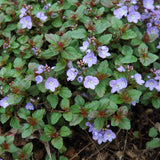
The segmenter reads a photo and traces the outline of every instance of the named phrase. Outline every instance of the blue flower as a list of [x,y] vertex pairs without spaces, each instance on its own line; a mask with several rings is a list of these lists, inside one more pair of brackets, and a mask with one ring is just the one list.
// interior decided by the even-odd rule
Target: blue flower
[[120,19],[124,16],[127,16],[127,11],[128,13],[127,6],[122,6],[122,7],[114,10],[114,12],[113,12],[115,17],[119,19]]
[[55,91],[55,87],[56,89],[59,85],[59,83],[57,79],[50,77],[49,77],[45,83],[45,88],[51,90],[53,92]]
[[75,68],[70,68],[67,72],[67,77],[68,75],[67,81],[73,81],[76,77],[78,73],[78,70]]
[[22,24],[22,29],[26,28],[31,29],[32,28],[32,24],[31,17],[29,16],[25,16],[27,17],[24,17],[20,19],[20,23]]
[[41,12],[38,12],[36,15],[36,17],[43,21],[47,21],[46,20],[48,17],[43,14],[45,13]]
[[157,85],[157,82],[153,79],[151,79],[147,81],[146,80],[145,87],[148,87],[151,92]]
[[3,106],[1,107],[6,108],[8,105],[9,107],[9,104],[7,98],[8,97],[4,97],[4,98],[0,100],[0,106]]
[[102,46],[98,47],[98,54],[101,58],[105,58],[111,55],[108,51],[109,51],[108,47],[106,46]]
[[39,75],[35,77],[35,79],[37,83],[38,84],[42,82],[43,81],[43,77],[40,75]]
[[109,83],[109,84],[112,88],[111,93],[119,92],[120,90],[127,87],[127,80],[125,78],[121,78],[116,80],[111,80]]
[[25,109],[30,110],[34,110],[34,108],[33,104],[29,102],[28,104],[27,102],[27,106],[26,104]]
[[95,86],[99,84],[99,81],[97,77],[90,76],[86,76],[84,82],[83,83],[85,88],[95,89]]
[[80,50],[83,52],[87,50],[89,46],[89,42],[88,41],[84,41],[83,44],[84,45],[80,47]]
[[98,57],[94,56],[94,53],[90,51],[89,51],[86,53],[88,54],[83,57],[83,62],[88,64],[88,67],[91,67],[92,65],[97,63],[97,58]]
[[127,16],[127,18],[128,22],[132,22],[137,23],[139,19],[140,21],[141,17],[141,14],[139,12],[135,11],[133,11],[129,12],[129,14]]

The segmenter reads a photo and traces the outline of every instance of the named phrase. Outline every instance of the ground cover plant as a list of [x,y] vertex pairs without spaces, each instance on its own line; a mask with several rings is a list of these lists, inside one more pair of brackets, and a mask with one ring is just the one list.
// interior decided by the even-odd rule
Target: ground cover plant
[[[160,1],[146,0],[63,0],[56,1],[51,0],[0,0],[0,92],[1,96],[0,103],[0,158],[4,160],[9,159],[13,160],[40,159],[51,160],[86,159],[115,159],[144,159],[150,158],[158,159],[159,154],[158,149],[160,146],[160,120],[159,116],[160,108],[160,98],[159,94],[160,90],[160,40],[159,36],[160,22]],[[101,155],[100,151],[110,147],[110,156],[105,154]],[[139,150],[143,148],[146,154],[152,152],[152,154],[144,156]],[[136,152],[130,151],[127,141],[131,144]],[[90,149],[83,154],[79,155],[85,149],[91,145]],[[81,150],[79,145],[83,143],[85,147]],[[90,138],[89,140],[83,135],[84,133]],[[123,149],[115,147],[123,145]],[[79,144],[79,139],[84,139]],[[93,156],[87,155],[88,151]],[[94,158],[95,153],[99,155]],[[79,151],[74,148],[78,147]]]

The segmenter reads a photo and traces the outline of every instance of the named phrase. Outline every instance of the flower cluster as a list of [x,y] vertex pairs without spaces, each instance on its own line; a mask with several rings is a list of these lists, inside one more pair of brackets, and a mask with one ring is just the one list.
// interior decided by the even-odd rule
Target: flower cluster
[[86,125],[87,126],[89,127],[89,132],[92,132],[92,137],[93,139],[98,141],[98,144],[101,144],[103,141],[104,143],[108,141],[111,142],[112,142],[112,140],[116,138],[116,135],[112,130],[108,129],[103,130],[101,129],[102,130],[97,130],[94,128],[94,124],[93,124],[89,122],[87,122]]
[[154,4],[154,0],[143,0],[143,5],[145,9],[143,15],[142,13],[142,18],[143,22],[145,20],[147,20],[148,24],[147,22],[147,31],[148,35],[155,35],[155,38],[158,38],[159,36],[159,31],[158,27],[160,26],[160,10],[159,6],[156,6],[155,8]]
[[134,5],[138,2],[135,0],[133,2],[133,0],[130,2],[131,6],[129,7],[123,3],[125,3],[125,1],[124,1],[121,3],[117,5],[121,7],[119,8],[114,10],[114,12],[113,12],[115,17],[118,17],[116,18],[120,19],[124,16],[127,17],[128,22],[132,22],[137,23],[141,18],[141,14],[137,11],[138,7],[137,5]]
[[32,27],[32,21],[30,15],[32,7],[31,5],[27,5],[29,6],[25,5],[23,8],[22,6],[21,13],[19,16],[21,19],[20,18],[20,22],[22,25],[22,29],[28,28],[29,29],[33,28]]

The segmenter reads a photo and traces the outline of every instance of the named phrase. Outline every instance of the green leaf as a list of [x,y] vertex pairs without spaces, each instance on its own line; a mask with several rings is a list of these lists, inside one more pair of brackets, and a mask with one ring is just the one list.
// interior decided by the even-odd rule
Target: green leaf
[[101,80],[103,81],[99,81],[101,82],[96,86],[95,90],[96,94],[100,97],[103,97],[105,93],[106,89],[106,85],[105,81]]
[[30,37],[26,36],[23,35],[21,36],[17,39],[17,41],[22,44],[28,43],[27,42],[29,38]]
[[60,160],[67,160],[69,159],[63,156],[60,156]]
[[71,37],[75,39],[82,39],[86,37],[87,35],[87,33],[85,29],[79,29],[71,31]]
[[139,54],[143,54],[148,53],[148,47],[145,43],[141,43],[138,48],[138,50]]
[[43,82],[38,84],[37,83],[37,87],[39,90],[40,91],[43,93],[44,93],[48,90],[45,88],[45,84]]
[[54,152],[53,154],[52,152],[51,157],[50,159],[47,153],[47,155],[45,159],[46,160],[56,160],[56,156]]
[[111,26],[111,25],[108,20],[103,19],[101,20],[96,21],[95,28],[96,26],[96,32],[94,33],[98,34],[103,33],[107,28]]
[[28,137],[32,134],[33,130],[33,127],[29,124],[25,123],[22,129],[22,138],[24,138]]
[[18,48],[19,47],[19,43],[13,42],[11,43],[10,44],[11,48],[14,49]]
[[82,56],[75,48],[71,47],[67,47],[61,54],[63,58],[70,60],[74,60],[73,61],[81,58]]
[[21,118],[26,120],[30,115],[30,111],[25,109],[26,108],[20,108],[18,112],[18,116]]
[[157,129],[153,127],[149,129],[149,137],[156,137],[158,134]]
[[125,40],[132,39],[137,37],[137,35],[133,30],[129,29],[127,30],[125,30],[125,31],[121,38]]
[[3,11],[0,15],[0,25],[4,20],[4,14]]
[[57,149],[61,149],[63,145],[63,138],[59,136],[60,137],[53,138],[51,142],[51,143],[53,146],[54,147]]
[[75,104],[71,106],[71,112],[74,113],[79,113],[80,111],[80,106],[76,104]]
[[35,120],[38,121],[42,120],[44,115],[45,111],[44,109],[39,109],[35,111],[34,112],[32,115]]
[[132,63],[137,62],[137,58],[135,56],[131,55],[126,55],[126,56],[120,59],[121,63]]
[[57,18],[53,20],[52,25],[56,28],[58,28],[62,26],[62,21],[60,17],[57,17]]
[[42,51],[42,57],[46,58],[44,59],[49,59],[59,54],[59,52],[55,50],[48,49],[44,51]]
[[118,106],[114,101],[110,101],[108,107],[107,105],[107,109],[111,110],[112,112],[113,113],[117,111],[118,110]]
[[148,56],[142,57],[140,57],[140,61],[144,66],[148,66],[152,63],[156,61],[159,57],[157,55],[150,53],[148,53]]
[[102,43],[104,46],[104,44],[107,45],[109,44],[112,38],[112,34],[105,34],[101,36],[98,38],[98,41]]
[[104,118],[96,118],[94,121],[94,125],[97,130],[99,130],[103,128],[105,120]]
[[50,103],[53,109],[55,109],[58,103],[58,96],[53,94],[49,94],[47,97],[48,102]]
[[74,100],[75,100],[75,104],[80,105],[78,106],[83,106],[85,104],[85,100],[79,95],[77,95]]
[[7,122],[9,120],[10,116],[11,115],[5,114],[1,114],[0,119],[1,123],[3,124]]
[[56,131],[55,127],[54,127],[51,125],[45,125],[44,131],[47,136],[52,136],[50,135],[56,133]]
[[0,136],[0,144],[1,144],[5,141],[5,137],[4,136]]
[[51,124],[56,124],[61,117],[63,115],[61,113],[53,112],[51,116]]
[[86,103],[85,105],[85,109],[90,112],[98,109],[98,108],[100,104],[100,102],[98,101],[93,101],[90,103]]
[[6,140],[5,140],[8,145],[9,143],[9,145],[13,143],[14,139],[14,136],[10,135],[8,136],[6,136]]
[[152,149],[160,147],[160,143],[159,138],[152,138],[154,139],[146,143],[146,148],[148,149]]
[[126,45],[125,44],[122,48],[122,54],[125,55],[131,55],[133,52],[132,48],[130,46]]
[[107,8],[112,8],[114,5],[111,0],[101,0],[100,3]]
[[20,129],[20,124],[16,117],[12,117],[10,121],[10,126],[13,128],[17,130]]
[[72,132],[71,131],[67,126],[62,126],[60,129],[60,136],[65,137],[69,136]]
[[125,117],[125,118],[122,119],[120,124],[118,126],[122,129],[129,130],[131,128],[131,124],[129,119]]
[[65,69],[66,65],[66,62],[64,61],[58,61],[60,62],[56,63],[56,66],[54,70],[56,72],[60,71],[64,69]]
[[19,103],[20,103],[20,102],[22,99],[22,95],[19,95],[11,93],[12,94],[9,94],[7,99],[9,104],[11,105],[15,105]]
[[155,108],[158,109],[160,108],[160,97],[156,98],[153,98],[152,101],[153,108],[154,106]]
[[70,122],[71,121],[73,117],[72,116],[72,112],[65,112],[64,114],[63,112],[63,117],[66,121]]
[[108,62],[109,61],[106,60],[102,61],[99,65],[97,69],[98,72],[104,74],[102,73],[106,73],[106,68],[108,68]]
[[135,101],[140,98],[140,97],[142,93],[141,91],[134,89],[130,89],[129,91],[128,89],[129,97],[133,98],[132,99],[132,101]]
[[123,102],[123,101],[118,94],[112,94],[110,98],[110,101],[112,101],[117,104],[122,104]]
[[14,144],[11,144],[9,147],[9,148],[8,152],[13,153],[17,152],[18,149],[17,148]]
[[61,101],[60,105],[63,110],[65,110],[69,108],[70,106],[70,102],[67,98],[63,98]]
[[40,137],[40,141],[41,140],[45,142],[47,142],[51,140],[51,139],[52,138],[44,133],[42,133]]
[[62,87],[60,90],[59,95],[63,98],[70,98],[72,96],[72,92],[66,87]]
[[83,119],[84,118],[80,116],[82,115],[76,114],[74,114],[72,120],[73,121],[70,121],[69,125],[71,126],[75,126],[79,124],[80,124]]
[[112,28],[116,30],[118,30],[123,27],[123,23],[122,20],[119,19],[114,16],[111,18],[111,20]]
[[25,154],[26,155],[30,155],[33,149],[33,145],[30,141],[30,143],[28,143],[24,146],[23,146],[22,150]]
[[48,42],[52,44],[57,44],[57,40],[58,42],[60,38],[58,35],[54,34],[45,34],[45,37]]

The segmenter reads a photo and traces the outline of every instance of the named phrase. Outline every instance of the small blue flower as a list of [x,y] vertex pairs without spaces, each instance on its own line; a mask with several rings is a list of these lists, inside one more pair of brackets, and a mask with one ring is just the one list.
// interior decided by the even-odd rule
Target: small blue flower
[[114,10],[114,12],[113,12],[115,17],[119,19],[120,19],[124,16],[127,16],[128,9],[127,6],[122,6],[122,7]]
[[112,88],[111,93],[119,92],[120,90],[127,87],[127,80],[125,78],[121,78],[116,80],[111,80],[109,83],[109,84]]
[[83,80],[83,77],[81,76],[80,75],[77,79],[77,80],[80,84]]
[[35,73],[39,74],[43,73],[43,72],[45,69],[44,70],[45,66],[41,65],[40,66],[39,64],[38,69]]
[[137,73],[134,75],[134,76],[135,81],[140,85],[141,85],[146,82],[143,80],[142,81],[142,77],[141,74]]
[[145,87],[149,88],[150,92],[151,91],[157,86],[157,82],[153,79],[151,79],[147,81],[146,80]]
[[57,79],[50,77],[49,77],[45,83],[45,88],[51,90],[53,92],[55,91],[55,87],[56,89],[59,85],[59,83]]
[[76,77],[78,73],[78,70],[75,68],[69,68],[71,69],[67,70],[67,77],[68,75],[67,81],[73,81]]
[[94,56],[94,53],[90,51],[86,53],[88,54],[83,57],[83,62],[88,64],[88,67],[91,67],[92,65],[97,63],[97,58],[98,57]]
[[36,17],[43,21],[47,21],[46,20],[48,17],[43,14],[45,13],[41,12],[38,12],[36,15]]
[[38,84],[42,82],[43,81],[43,77],[40,75],[39,75],[35,77],[35,79],[37,83]]
[[4,98],[0,100],[0,106],[3,106],[1,107],[6,108],[8,105],[9,107],[9,104],[7,98],[8,97],[4,97]]
[[83,52],[87,50],[89,46],[89,42],[88,41],[84,41],[83,44],[84,45],[80,47],[80,50]]
[[32,24],[31,17],[29,16],[25,16],[27,17],[24,17],[20,19],[20,23],[22,24],[22,29],[26,28],[31,29],[32,28]]
[[129,14],[127,16],[127,18],[128,22],[132,22],[137,23],[139,19],[140,21],[141,17],[141,14],[139,12],[135,11],[133,11],[129,12]]
[[34,108],[33,104],[29,102],[28,104],[27,102],[27,106],[26,104],[25,109],[30,110],[34,110]]
[[105,58],[111,55],[108,51],[109,51],[108,47],[106,46],[102,46],[98,47],[98,54],[101,58]]
[[83,83],[85,88],[95,89],[95,86],[99,84],[99,81],[97,77],[90,76],[86,76],[84,82]]

